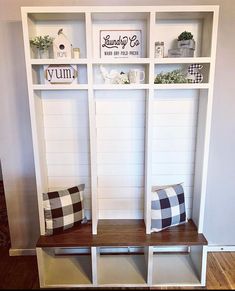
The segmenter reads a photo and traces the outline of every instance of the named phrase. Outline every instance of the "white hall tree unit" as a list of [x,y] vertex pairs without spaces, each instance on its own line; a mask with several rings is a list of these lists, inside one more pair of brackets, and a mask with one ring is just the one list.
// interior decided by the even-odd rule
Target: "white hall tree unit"
[[[206,241],[202,234],[204,215],[212,106],[218,19],[218,6],[179,6],[71,7],[22,7],[22,15],[27,75],[39,210],[41,236],[37,245],[37,254],[41,287],[128,286],[205,286],[206,258]],[[82,183],[86,185],[84,197],[85,213],[90,222],[80,229],[46,238],[42,197],[42,193],[74,186]],[[187,215],[190,220],[187,224],[158,233],[151,233],[151,188],[155,185],[182,183],[185,191]],[[137,58],[100,58],[100,30],[141,30],[141,55]],[[54,59],[52,52],[49,59],[38,59],[30,47],[29,40],[35,36],[48,34],[54,38],[61,27],[74,47],[80,47],[80,58],[62,59]],[[155,84],[154,79],[158,73],[187,68],[191,64],[203,64],[202,74],[204,78],[202,83],[166,84]],[[145,72],[145,80],[137,84],[106,84],[100,74],[100,64],[108,70],[116,70],[128,73],[130,69],[139,69]],[[51,84],[45,81],[44,70],[47,65],[72,65],[78,72],[78,78],[70,84]],[[186,58],[171,58],[167,56],[168,49],[177,47],[175,40],[179,34],[185,30],[191,31],[196,42],[194,57]],[[165,41],[165,58],[154,58],[155,41]]]

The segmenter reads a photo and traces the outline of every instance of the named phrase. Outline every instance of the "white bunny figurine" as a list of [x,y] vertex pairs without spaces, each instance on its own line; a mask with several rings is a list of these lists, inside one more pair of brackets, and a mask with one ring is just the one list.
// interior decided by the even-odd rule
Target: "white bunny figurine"
[[117,79],[119,75],[119,74],[116,70],[112,70],[111,69],[110,74],[105,67],[101,65],[100,68],[100,70],[105,82],[105,84],[113,84],[117,83]]

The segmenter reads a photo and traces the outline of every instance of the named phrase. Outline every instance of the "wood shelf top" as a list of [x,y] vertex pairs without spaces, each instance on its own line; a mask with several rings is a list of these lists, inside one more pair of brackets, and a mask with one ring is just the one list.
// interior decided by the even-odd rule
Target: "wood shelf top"
[[203,234],[199,234],[195,225],[191,219],[186,224],[170,228],[161,232],[149,234],[145,234],[145,225],[143,220],[99,220],[97,235],[92,235],[92,230],[91,221],[75,229],[66,231],[60,234],[52,236],[40,236],[36,247],[70,247],[93,246],[163,246],[188,245],[186,246],[195,245],[207,245],[207,242]]

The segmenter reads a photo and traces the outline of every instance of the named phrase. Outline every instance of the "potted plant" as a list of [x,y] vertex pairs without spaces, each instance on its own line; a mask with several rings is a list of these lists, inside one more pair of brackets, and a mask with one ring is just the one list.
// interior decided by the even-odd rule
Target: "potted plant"
[[194,41],[193,36],[191,32],[185,31],[181,33],[178,37],[178,48],[182,48],[195,49],[195,39]]
[[30,40],[30,44],[33,48],[37,49],[38,57],[41,58],[49,58],[49,49],[51,46],[53,42],[53,38],[48,35],[44,35],[46,36],[37,36],[31,39]]
[[185,73],[182,71],[178,69],[170,72],[163,73],[163,72],[160,73],[155,77],[154,82],[156,84],[173,84],[184,83],[188,83],[188,80]]

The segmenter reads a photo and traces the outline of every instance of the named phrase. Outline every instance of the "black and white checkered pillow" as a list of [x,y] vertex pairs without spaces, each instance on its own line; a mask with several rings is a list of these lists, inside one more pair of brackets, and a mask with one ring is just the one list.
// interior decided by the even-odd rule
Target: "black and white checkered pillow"
[[45,193],[43,193],[43,201],[45,220],[45,224],[46,228],[45,233],[47,235],[51,235],[60,233],[67,229],[80,225],[80,224],[85,217],[84,215],[83,200],[83,193],[85,186],[84,184],[64,190],[57,191]]
[[184,192],[183,188],[181,184],[176,184],[178,185],[174,185],[158,187],[157,186],[152,188],[151,214],[151,232],[158,232],[169,227],[178,225],[186,222],[187,221],[186,217],[185,202]]

